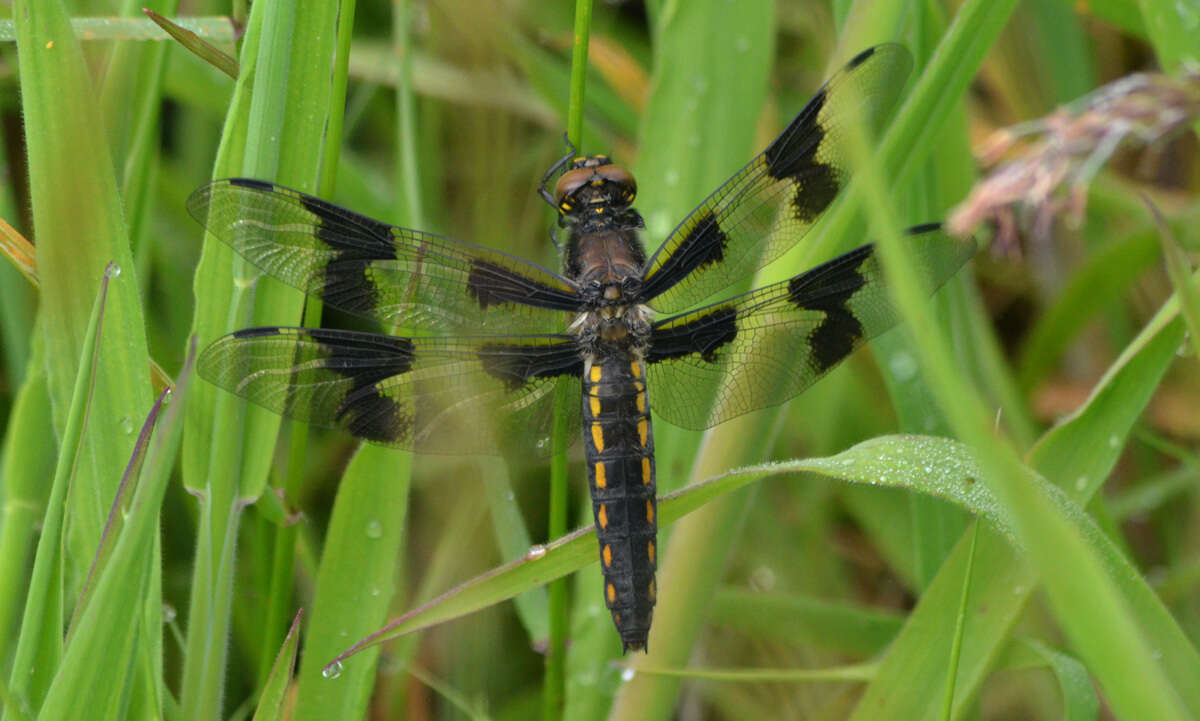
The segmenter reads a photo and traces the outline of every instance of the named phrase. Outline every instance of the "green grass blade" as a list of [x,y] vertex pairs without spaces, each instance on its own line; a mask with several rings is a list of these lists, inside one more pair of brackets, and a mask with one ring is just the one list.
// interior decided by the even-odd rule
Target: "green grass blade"
[[[192,378],[189,358],[150,446],[142,476],[130,506],[127,522],[107,564],[97,581],[94,596],[81,615],[50,688],[38,719],[49,721],[60,719],[110,719],[114,717],[121,691],[137,657],[136,642],[139,636],[153,631],[143,627],[146,602],[161,603],[152,579],[152,567],[156,559],[159,512],[178,453],[183,428],[184,408]],[[154,417],[147,421],[147,433]]]
[[210,42],[194,32],[150,9],[146,8],[144,12],[150,20],[160,27],[185,48],[232,78],[238,78],[238,65],[236,60],[219,49]]
[[[288,4],[255,4],[241,62],[242,72],[228,118],[217,165],[217,176],[240,175],[276,179],[290,186],[312,191],[319,177],[331,108],[341,106],[345,98],[331,99],[336,33],[328,32],[339,12],[339,3],[329,2],[307,7],[302,14]],[[244,404],[209,387],[199,395],[185,456],[185,480],[204,495],[196,571],[193,583],[181,704],[187,714],[200,719],[216,719],[220,714],[233,589],[235,541],[242,499],[257,497],[264,488],[272,453],[242,453],[242,449],[273,447],[280,417]],[[197,312],[193,328],[203,344],[223,333],[253,324],[296,323],[303,298],[291,289],[267,279],[259,280],[251,298],[248,283],[255,277],[245,262],[215,241],[208,242],[196,278]]]
[[1138,0],[1137,4],[1140,9],[1147,34],[1162,67],[1168,71],[1176,69],[1182,64],[1200,62],[1200,9],[1193,4],[1168,0]]
[[362,718],[369,700],[376,673],[377,652],[347,663],[336,679],[324,677],[321,669],[352,641],[374,630],[385,617],[395,593],[395,564],[401,547],[407,514],[407,498],[411,455],[376,446],[364,445],[359,449],[340,482],[324,546],[298,680],[296,719]]
[[45,479],[52,477],[55,461],[53,446],[43,441],[53,435],[46,375],[39,353],[34,352],[34,361],[16,398],[5,432],[3,462],[0,475],[3,479],[3,510],[0,516],[0,650],[0,667],[8,668],[14,648],[12,637],[16,631],[23,601],[29,588],[29,567],[37,541],[39,526],[45,512],[48,494],[52,486]]
[[280,649],[275,661],[266,678],[254,716],[252,721],[283,721],[284,717],[286,695],[299,648],[300,624],[302,612],[297,613]]
[[100,284],[87,326],[62,441],[62,451],[58,457],[42,521],[8,686],[9,692],[30,708],[40,708],[61,659],[64,580],[63,542],[68,489],[78,472],[84,450],[82,439],[97,379],[96,359],[110,279],[107,273]]
[[82,438],[78,468],[69,498],[68,552],[65,557],[68,589],[82,580],[98,543],[108,507],[133,445],[137,419],[144,416],[151,404],[147,351],[137,278],[109,151],[88,68],[60,1],[14,4],[31,197],[41,283],[40,309],[54,421],[60,433],[64,427],[87,321],[106,266],[114,262],[121,272],[110,285],[105,318],[105,332],[96,368],[95,391],[89,410],[97,424]]
[[1193,352],[1200,351],[1200,293],[1191,280],[1190,263],[1178,242],[1171,232],[1169,225],[1156,206],[1147,198],[1145,198],[1156,220],[1162,252],[1166,262],[1167,273],[1180,303],[1181,314],[1187,328]]
[[1025,645],[1033,650],[1054,673],[1063,699],[1063,721],[1093,721],[1098,718],[1100,704],[1086,667],[1073,657],[1039,642],[1030,642]]
[[592,0],[576,0],[575,11],[574,41],[572,55],[570,91],[568,105],[567,137],[576,148],[582,148],[586,80],[588,72],[588,52],[592,11]]

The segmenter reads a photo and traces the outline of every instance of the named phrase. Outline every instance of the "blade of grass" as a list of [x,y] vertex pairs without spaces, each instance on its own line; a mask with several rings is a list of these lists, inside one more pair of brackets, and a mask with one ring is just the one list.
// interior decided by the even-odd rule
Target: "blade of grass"
[[1024,645],[1033,649],[1054,672],[1063,700],[1064,711],[1063,716],[1064,721],[1093,721],[1099,717],[1100,703],[1087,670],[1077,659],[1038,642],[1029,642]]
[[37,541],[39,525],[46,511],[47,496],[53,486],[45,481],[52,477],[55,465],[53,445],[43,442],[53,434],[46,377],[39,351],[35,351],[30,371],[17,395],[5,432],[3,462],[0,475],[3,479],[3,511],[0,517],[0,650],[0,667],[7,667],[15,648],[11,637],[16,631],[23,600],[30,588],[29,567]]
[[279,651],[275,661],[266,678],[254,716],[252,721],[284,721],[286,695],[299,649],[300,623],[303,615],[302,611],[297,613]]
[[[544,721],[554,721],[562,718],[565,701],[566,673],[566,639],[568,628],[567,579],[558,579],[549,583],[548,594],[550,621],[542,708]],[[548,537],[555,538],[562,536],[568,528],[567,475],[566,452],[570,442],[566,437],[568,413],[577,412],[567,395],[568,385],[560,382],[555,387],[554,425],[552,439],[553,446],[550,470]],[[567,127],[568,145],[577,148],[582,147],[586,82],[588,70],[588,50],[591,30],[592,0],[576,0]]]
[[582,143],[586,81],[588,69],[588,53],[592,12],[592,0],[576,0],[570,87],[568,106],[567,137],[575,147],[581,147]]
[[[291,128],[297,139],[309,138],[323,142],[323,152],[312,153],[283,164],[280,176],[304,179],[298,187],[315,188],[316,192],[327,197],[334,192],[342,132],[350,38],[354,22],[355,2],[323,4],[319,13],[311,13],[299,20],[302,26],[296,37],[315,41],[329,36],[322,34],[332,23],[336,28],[335,43],[321,42],[311,59],[303,52],[294,55],[290,75],[293,88],[303,89],[328,77],[328,93],[289,92],[288,105],[295,108],[306,108],[310,119]],[[261,639],[260,668],[268,662],[274,628],[281,628],[289,610],[292,593],[296,528],[288,526],[273,529],[274,543],[264,625],[267,632]],[[309,426],[293,422],[290,426],[287,469],[283,486],[285,502],[290,506],[297,502],[307,464],[304,459],[308,451]],[[303,323],[320,327],[323,308],[319,300],[308,298],[304,309]],[[318,635],[324,617],[315,614],[310,621],[310,635]],[[328,52],[332,52],[332,69],[319,60]],[[408,472],[407,462],[403,462],[394,470],[404,477]],[[334,587],[348,591],[355,586],[338,582]],[[403,507],[406,502],[403,497],[391,500]],[[322,127],[313,122],[320,120],[326,124]]]
[[9,692],[30,708],[40,709],[51,681],[59,666],[62,654],[63,582],[63,532],[68,489],[78,470],[83,449],[81,440],[90,409],[96,378],[96,358],[109,285],[107,272],[100,285],[87,326],[62,441],[42,521],[8,686]]
[[[306,6],[304,14],[288,4],[254,4],[242,57],[242,69],[217,164],[217,174],[276,179],[292,187],[312,191],[320,175],[323,151],[327,149],[330,108],[341,108],[345,98],[332,99],[336,35],[328,32],[342,10],[336,1]],[[193,718],[216,719],[220,712],[233,584],[235,541],[243,500],[256,498],[264,488],[272,453],[243,453],[241,449],[273,447],[280,418],[260,409],[247,409],[228,395],[204,388],[193,428],[211,428],[208,438],[196,434],[185,450],[198,472],[190,482],[200,486],[204,502],[185,665],[182,706]],[[224,332],[256,323],[295,323],[303,299],[292,290],[270,280],[258,281],[250,295],[254,275],[245,261],[208,242],[196,279],[197,313],[193,328],[204,343]],[[247,642],[257,647],[262,641],[252,639]]]
[[942,719],[948,721],[952,718],[957,678],[962,648],[964,629],[968,619],[969,598],[979,533],[979,527],[977,522],[970,531],[970,545],[968,551],[960,602],[955,617],[955,624],[948,665],[947,679],[943,696]]
[[[341,480],[320,563],[304,655],[297,681],[297,719],[357,718],[365,715],[377,674],[378,654],[373,654],[343,670],[336,679],[327,678],[321,667],[346,645],[347,640],[363,636],[384,619],[397,590],[396,559],[401,558],[407,519],[412,454],[373,446],[360,447]],[[338,159],[354,3],[343,3],[336,19],[339,42],[334,63],[334,88],[327,99],[331,121],[319,172],[325,192],[330,194]],[[416,182],[418,174],[414,140],[401,138],[397,144],[412,154],[401,152],[400,173]],[[394,6],[393,29],[406,54],[410,52],[405,8]],[[399,220],[408,225],[422,213],[415,186],[407,197],[413,202]],[[410,115],[405,122],[402,110],[402,134],[416,132]],[[396,661],[401,664],[412,655],[412,648],[405,648]],[[400,93],[411,93],[407,85]]]
[[237,60],[223,52],[210,42],[194,32],[150,9],[144,7],[143,11],[150,20],[160,27],[181,45],[206,62],[232,78],[237,79],[239,70]]
[[296,719],[318,721],[335,718],[361,718],[365,713],[376,676],[377,652],[348,665],[333,678],[322,672],[322,667],[346,646],[347,640],[365,636],[385,617],[396,591],[395,565],[402,543],[406,520],[411,455],[376,446],[363,445],[355,455],[340,482],[317,575],[312,615],[297,683]]
[[[195,390],[183,444],[183,483],[200,501],[195,561],[191,580],[178,706],[187,719],[214,721],[221,717],[232,590],[231,586],[234,514],[240,513],[235,504],[242,466],[244,406],[202,383]],[[191,332],[203,346],[233,327],[248,325],[251,314],[246,297],[243,267],[228,248],[206,237],[194,282],[195,310]],[[219,175],[239,175],[247,147],[247,131],[265,3],[256,4],[242,46],[242,67],[226,119],[214,172]],[[256,439],[259,448],[271,447],[274,433]]]
[[1161,0],[1138,0],[1137,4],[1141,11],[1142,20],[1146,28],[1149,41],[1154,48],[1160,64],[1167,71],[1175,70],[1182,64],[1200,62],[1200,9],[1193,4]]
[[[121,693],[136,655],[135,639],[150,630],[143,628],[144,599],[148,596],[158,603],[158,597],[152,582],[152,564],[156,559],[159,512],[178,453],[183,427],[184,409],[192,376],[193,347],[148,453],[142,476],[130,507],[128,521],[117,542],[110,560],[97,581],[94,596],[83,612],[50,688],[39,718],[54,721],[58,719],[109,719],[114,717]],[[153,421],[151,417],[147,422],[147,433]]]
[[1192,283],[1189,262],[1172,233],[1168,224],[1156,205],[1148,197],[1143,195],[1143,199],[1149,208],[1158,227],[1160,244],[1166,263],[1167,272],[1180,302],[1181,314],[1188,330],[1190,341],[1195,352],[1200,352],[1200,294]]
[[41,287],[40,306],[50,395],[56,429],[63,431],[89,315],[106,265],[114,262],[122,275],[110,283],[102,350],[98,356],[96,390],[90,406],[98,425],[81,440],[80,464],[67,500],[70,519],[64,558],[68,589],[82,580],[98,543],[107,510],[134,442],[135,419],[143,417],[151,403],[147,349],[137,279],[110,157],[87,66],[60,0],[31,3],[24,0],[14,4],[31,199]]

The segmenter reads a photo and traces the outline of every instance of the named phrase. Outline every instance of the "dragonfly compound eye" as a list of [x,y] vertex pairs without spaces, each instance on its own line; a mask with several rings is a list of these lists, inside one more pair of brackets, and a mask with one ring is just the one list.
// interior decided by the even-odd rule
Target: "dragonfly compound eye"
[[555,189],[554,197],[557,205],[562,212],[569,212],[575,207],[574,194],[591,179],[593,172],[591,168],[577,168],[564,173],[557,183]]

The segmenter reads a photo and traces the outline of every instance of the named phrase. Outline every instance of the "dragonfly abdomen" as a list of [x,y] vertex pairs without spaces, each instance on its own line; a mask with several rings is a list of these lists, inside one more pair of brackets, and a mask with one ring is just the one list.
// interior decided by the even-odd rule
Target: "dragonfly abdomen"
[[649,401],[646,394],[645,365],[641,358],[616,356],[594,361],[586,370],[583,380],[583,429],[589,482],[604,579],[604,597],[622,639],[624,650],[645,648],[656,598],[655,575],[657,554],[656,528],[655,466]]

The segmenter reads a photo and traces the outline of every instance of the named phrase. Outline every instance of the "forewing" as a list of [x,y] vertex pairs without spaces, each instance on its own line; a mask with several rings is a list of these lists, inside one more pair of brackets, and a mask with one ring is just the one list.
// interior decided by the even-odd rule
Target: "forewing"
[[559,380],[569,385],[570,410],[564,414],[571,440],[578,436],[581,360],[574,339],[566,336],[484,336],[469,338],[413,338],[335,330],[285,327],[264,327],[244,330],[222,337],[203,352],[199,366],[202,377],[271,411],[315,425],[342,430],[370,442],[429,453],[470,454],[501,454],[508,448],[549,452],[548,438],[553,422],[553,391]]
[[423,329],[477,333],[547,333],[562,329],[570,319],[561,312],[578,310],[579,296],[565,279],[528,261],[493,250],[383,223],[297,191],[254,179],[220,179],[195,191],[189,200],[189,211],[207,229],[264,272],[341,309],[381,321],[385,327],[402,326]]
[[[748,412],[780,404],[805,390],[870,338],[892,327],[897,319],[873,245],[866,245],[792,278],[710,306],[655,323],[647,356],[653,412],[684,428],[703,429]],[[934,225],[910,229],[912,251],[918,259],[924,285],[931,294],[958,270],[975,251],[974,241],[950,238]]]
[[866,130],[878,130],[892,110],[912,66],[912,58],[903,46],[888,43],[863,51],[828,81],[775,140],[759,155],[715,191],[676,228],[648,261],[643,291],[651,306],[661,312],[675,314],[742,280],[796,244],[816,222],[848,180],[850,165],[846,146],[849,123],[861,123]]

